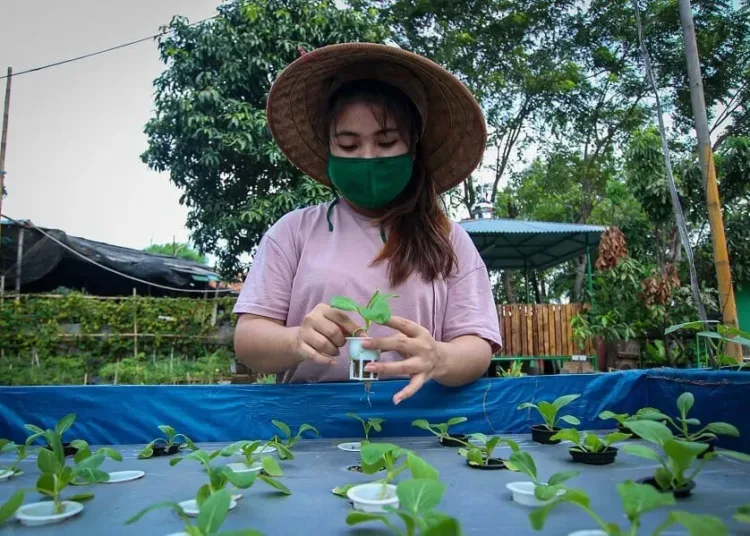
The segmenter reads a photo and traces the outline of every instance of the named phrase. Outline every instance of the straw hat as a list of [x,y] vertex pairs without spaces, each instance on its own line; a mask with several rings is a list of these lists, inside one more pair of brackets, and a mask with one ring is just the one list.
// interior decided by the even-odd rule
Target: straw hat
[[346,43],[323,47],[302,55],[281,73],[271,88],[267,105],[267,117],[272,136],[291,162],[304,173],[325,185],[331,184],[327,176],[327,161],[329,154],[329,143],[321,117],[332,94],[345,83],[360,79],[374,79],[391,84],[404,92],[412,101],[422,117],[423,132],[421,142],[427,170],[441,193],[455,186],[468,177],[477,166],[485,148],[487,133],[483,114],[476,100],[467,88],[445,69],[423,57],[396,47],[367,43]]

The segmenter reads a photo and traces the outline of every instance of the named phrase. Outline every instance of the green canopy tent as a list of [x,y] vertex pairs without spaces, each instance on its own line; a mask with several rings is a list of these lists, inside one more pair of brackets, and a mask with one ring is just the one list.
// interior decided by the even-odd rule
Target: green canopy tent
[[[602,234],[607,227],[592,225],[501,219],[480,218],[459,222],[468,233],[489,270],[522,270],[526,276],[526,302],[531,301],[528,289],[528,275],[530,270],[543,270],[585,255],[587,260],[588,291],[593,292],[592,271],[592,255],[598,247]],[[492,361],[511,361],[515,360],[530,361],[538,359],[537,357],[495,357]],[[570,356],[555,356],[552,360],[570,359]]]

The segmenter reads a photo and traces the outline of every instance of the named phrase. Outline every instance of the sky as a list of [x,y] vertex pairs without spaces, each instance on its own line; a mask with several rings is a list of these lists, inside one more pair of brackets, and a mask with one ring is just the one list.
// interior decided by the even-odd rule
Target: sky
[[[179,204],[180,192],[165,175],[150,170],[139,158],[148,144],[142,129],[153,111],[153,81],[165,67],[159,59],[156,42],[150,40],[140,44],[68,64],[16,77],[12,80],[10,114],[6,161],[6,187],[9,195],[3,200],[2,213],[14,219],[28,219],[37,225],[60,229],[72,235],[139,249],[155,243],[187,241],[189,234],[185,226],[187,208]],[[187,16],[191,22],[213,16],[220,0],[1,0],[0,15],[4,27],[0,33],[0,74],[5,75],[9,65],[16,72],[77,56],[156,34],[176,14]],[[5,94],[5,80],[0,80],[0,96]]]

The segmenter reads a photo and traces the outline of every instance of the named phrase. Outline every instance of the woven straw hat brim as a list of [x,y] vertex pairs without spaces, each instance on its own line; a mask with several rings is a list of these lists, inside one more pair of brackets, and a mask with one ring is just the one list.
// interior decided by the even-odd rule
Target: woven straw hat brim
[[423,57],[396,47],[367,43],[346,43],[319,48],[303,55],[288,66],[272,85],[267,105],[267,117],[272,136],[290,161],[305,174],[330,187],[327,171],[329,148],[325,125],[321,119],[331,94],[345,82],[360,79],[376,79],[398,87],[408,95],[422,116],[423,134],[420,141],[427,171],[441,193],[459,184],[476,169],[485,149],[487,134],[484,116],[474,96],[456,77],[435,63]]

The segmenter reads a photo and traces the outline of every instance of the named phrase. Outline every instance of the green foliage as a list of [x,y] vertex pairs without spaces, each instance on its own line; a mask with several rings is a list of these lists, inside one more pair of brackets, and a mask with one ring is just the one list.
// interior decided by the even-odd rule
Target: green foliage
[[355,331],[354,336],[361,330],[366,336],[372,323],[384,325],[390,321],[391,315],[390,300],[399,296],[396,294],[381,293],[377,288],[365,307],[360,306],[352,299],[340,296],[336,296],[331,299],[331,307],[345,311],[356,312],[363,318],[365,325],[362,329]]
[[[479,433],[469,434],[469,439],[476,441],[480,445],[472,444],[467,444],[467,447],[459,449],[459,454],[463,456],[473,465],[489,465],[491,459],[495,448],[501,444],[506,444],[511,448],[512,452],[517,452],[520,450],[519,446],[515,441],[495,436],[489,437],[484,434]],[[507,460],[504,461],[508,465]]]
[[259,531],[247,529],[222,533],[218,532],[225,520],[231,503],[231,493],[226,490],[219,490],[206,499],[199,508],[199,513],[195,525],[191,524],[190,519],[178,503],[164,502],[155,504],[142,510],[126,521],[127,526],[140,520],[147,513],[153,510],[164,508],[169,508],[178,514],[185,524],[184,531],[192,536],[219,536],[231,534],[235,536],[264,536]]
[[386,420],[383,418],[377,418],[373,417],[366,420],[362,418],[353,412],[349,412],[345,414],[351,418],[358,420],[362,424],[365,438],[365,442],[369,442],[369,436],[371,431],[374,430],[377,432],[382,432],[382,424]]
[[[445,490],[445,486],[437,480],[416,478],[399,482],[396,492],[399,500],[399,508],[386,507],[388,513],[370,513],[354,511],[348,514],[346,521],[349,526],[374,521],[379,521],[387,526],[393,534],[401,536],[461,536],[462,532],[458,521],[435,510],[440,501]],[[401,530],[396,524],[398,518],[405,524],[405,529]]]
[[[166,450],[178,443],[179,449],[186,447],[193,451],[199,450],[197,448],[190,438],[183,434],[178,434],[174,428],[168,425],[159,425],[158,428],[167,437],[159,437],[154,439],[141,450],[137,457],[141,459],[150,458],[153,454],[153,447],[159,444],[163,444]],[[179,444],[178,440],[182,440]]]
[[579,475],[579,471],[565,471],[553,474],[546,482],[540,480],[538,476],[537,466],[533,458],[529,453],[517,450],[511,454],[509,461],[505,463],[510,470],[522,472],[527,475],[535,485],[535,497],[540,500],[545,501],[549,500],[557,496],[558,492],[564,488],[563,483]]
[[448,431],[450,427],[466,422],[469,420],[465,417],[455,417],[450,419],[446,423],[430,424],[426,419],[419,419],[415,420],[410,424],[413,426],[427,431],[439,438],[446,438],[451,436]]
[[153,254],[164,255],[182,259],[205,265],[208,263],[206,256],[201,254],[190,247],[190,244],[180,243],[168,243],[164,244],[153,244],[143,249],[143,251]]
[[272,420],[273,425],[280,430],[284,438],[280,438],[276,434],[272,439],[272,443],[278,448],[280,444],[282,448],[279,451],[279,456],[282,460],[295,458],[294,457],[291,452],[291,448],[301,439],[303,434],[308,431],[314,433],[315,435],[319,435],[318,431],[314,426],[305,423],[300,426],[296,435],[293,435],[289,425],[279,420]]
[[267,125],[265,107],[270,85],[284,68],[299,56],[298,47],[309,50],[336,43],[355,41],[381,42],[386,35],[369,13],[337,8],[333,2],[309,2],[302,0],[242,0],[222,4],[215,19],[192,27],[184,17],[173,17],[166,35],[159,40],[159,53],[167,69],[155,80],[155,111],[145,128],[149,147],[142,157],[143,161],[154,171],[169,171],[170,180],[183,192],[181,202],[190,208],[187,225],[192,232],[192,240],[199,250],[217,255],[222,273],[234,276],[238,271],[240,254],[254,250],[266,230],[284,214],[298,207],[317,203],[332,198],[328,190],[306,178],[286,160],[271,138]]
[[615,432],[602,437],[594,433],[584,432],[581,434],[577,429],[563,429],[550,438],[553,440],[571,441],[575,446],[573,448],[582,452],[596,453],[600,453],[605,451],[615,443],[623,441],[631,437],[631,434]]
[[553,431],[557,426],[558,419],[573,425],[579,425],[580,421],[575,417],[571,415],[565,415],[558,417],[558,413],[561,409],[580,397],[580,394],[572,394],[570,395],[564,395],[551,402],[542,401],[537,404],[527,402],[519,405],[516,410],[531,409],[536,409],[543,418],[544,425],[548,430]]

